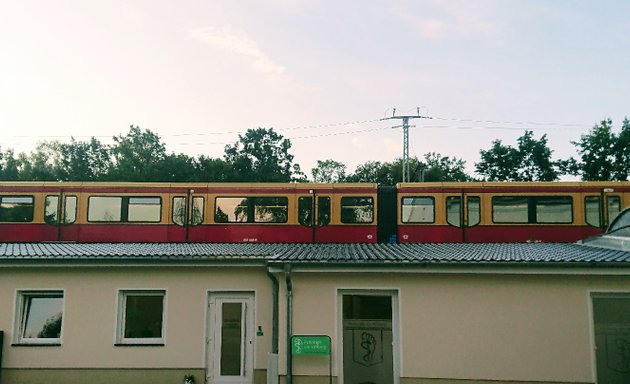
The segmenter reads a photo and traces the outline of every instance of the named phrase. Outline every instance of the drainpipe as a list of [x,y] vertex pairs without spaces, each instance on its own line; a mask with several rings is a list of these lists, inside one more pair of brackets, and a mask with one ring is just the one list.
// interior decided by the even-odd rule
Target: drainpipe
[[2,380],[2,357],[3,343],[4,331],[0,330],[0,383]]
[[278,350],[279,328],[278,322],[279,314],[279,282],[275,275],[271,273],[268,265],[267,272],[268,276],[272,282],[272,350],[268,358],[267,381],[268,384],[278,384]]
[[291,267],[288,263],[285,267],[285,272],[287,307],[286,319],[287,325],[286,331],[287,341],[287,350],[286,354],[287,358],[287,376],[286,380],[287,384],[292,384],[292,348],[291,344],[292,328],[292,290],[291,271]]

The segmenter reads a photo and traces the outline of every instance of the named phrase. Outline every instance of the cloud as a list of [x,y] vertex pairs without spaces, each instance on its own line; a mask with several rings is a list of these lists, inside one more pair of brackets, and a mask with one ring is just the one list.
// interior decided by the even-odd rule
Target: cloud
[[429,1],[422,10],[415,14],[407,9],[397,8],[392,9],[392,13],[412,27],[421,38],[434,40],[472,37],[475,36],[493,36],[499,27],[490,17],[491,9],[487,2],[479,1],[472,2],[466,1]]
[[260,49],[255,40],[250,37],[245,31],[226,26],[220,27],[209,26],[189,30],[188,38],[208,44],[216,49],[244,56],[252,59],[252,67],[256,70],[263,73],[280,75],[284,73],[285,68],[277,63]]

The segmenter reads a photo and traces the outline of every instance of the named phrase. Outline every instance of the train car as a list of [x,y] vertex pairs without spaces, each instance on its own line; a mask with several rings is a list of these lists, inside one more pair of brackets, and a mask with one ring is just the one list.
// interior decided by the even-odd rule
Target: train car
[[623,207],[630,204],[630,182],[473,182],[469,183],[406,183],[397,185],[397,242],[434,242],[572,242],[601,233]]
[[9,242],[54,241],[97,242],[329,242],[346,243],[351,242],[368,243],[377,241],[377,185],[368,183],[346,184],[245,183],[204,184],[200,183],[109,183],[1,182],[0,187],[0,241]]

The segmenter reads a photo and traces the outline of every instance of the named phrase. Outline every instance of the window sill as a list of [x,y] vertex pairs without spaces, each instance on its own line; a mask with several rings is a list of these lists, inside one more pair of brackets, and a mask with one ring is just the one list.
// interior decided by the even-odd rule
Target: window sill
[[116,347],[161,347],[165,346],[165,343],[117,343],[113,345]]
[[57,343],[51,342],[53,343],[12,343],[11,346],[14,347],[59,347],[63,345],[61,343]]

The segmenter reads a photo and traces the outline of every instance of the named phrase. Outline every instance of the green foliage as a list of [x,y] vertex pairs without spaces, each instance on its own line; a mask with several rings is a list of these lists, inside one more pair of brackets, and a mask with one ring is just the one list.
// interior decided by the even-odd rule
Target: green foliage
[[336,183],[343,182],[346,176],[346,167],[343,163],[330,159],[322,161],[318,159],[316,168],[312,168],[311,172],[315,183]]
[[493,141],[490,149],[480,151],[481,161],[475,164],[476,172],[488,181],[550,181],[557,180],[560,174],[560,162],[550,160],[552,152],[548,147],[546,135],[542,136],[539,140],[533,139],[533,131],[525,131],[524,135],[517,139],[517,148],[505,145],[499,140]]
[[58,180],[71,181],[90,181],[101,180],[107,178],[108,173],[112,167],[112,161],[109,148],[93,137],[89,142],[76,141],[73,137],[70,143],[63,143],[58,145],[58,149],[60,156],[57,173]]
[[141,131],[139,127],[131,125],[128,133],[125,137],[121,135],[114,137],[114,145],[111,150],[113,158],[113,165],[108,177],[114,180],[139,181],[164,181],[170,179],[169,175],[164,175],[159,165],[166,157],[166,149],[159,136],[149,130]]
[[245,135],[239,135],[239,140],[232,145],[226,145],[224,158],[228,165],[232,168],[234,181],[265,182],[281,182],[300,181],[305,178],[298,165],[293,163],[293,156],[289,152],[292,143],[272,129],[259,128],[257,129],[248,129]]
[[623,123],[621,131],[618,135],[613,132],[611,119],[603,120],[600,124],[596,125],[590,130],[588,134],[582,135],[579,141],[573,143],[577,148],[577,152],[579,156],[579,160],[571,158],[565,161],[569,172],[575,175],[581,175],[583,180],[590,181],[627,180],[630,163],[630,123],[626,117]]

